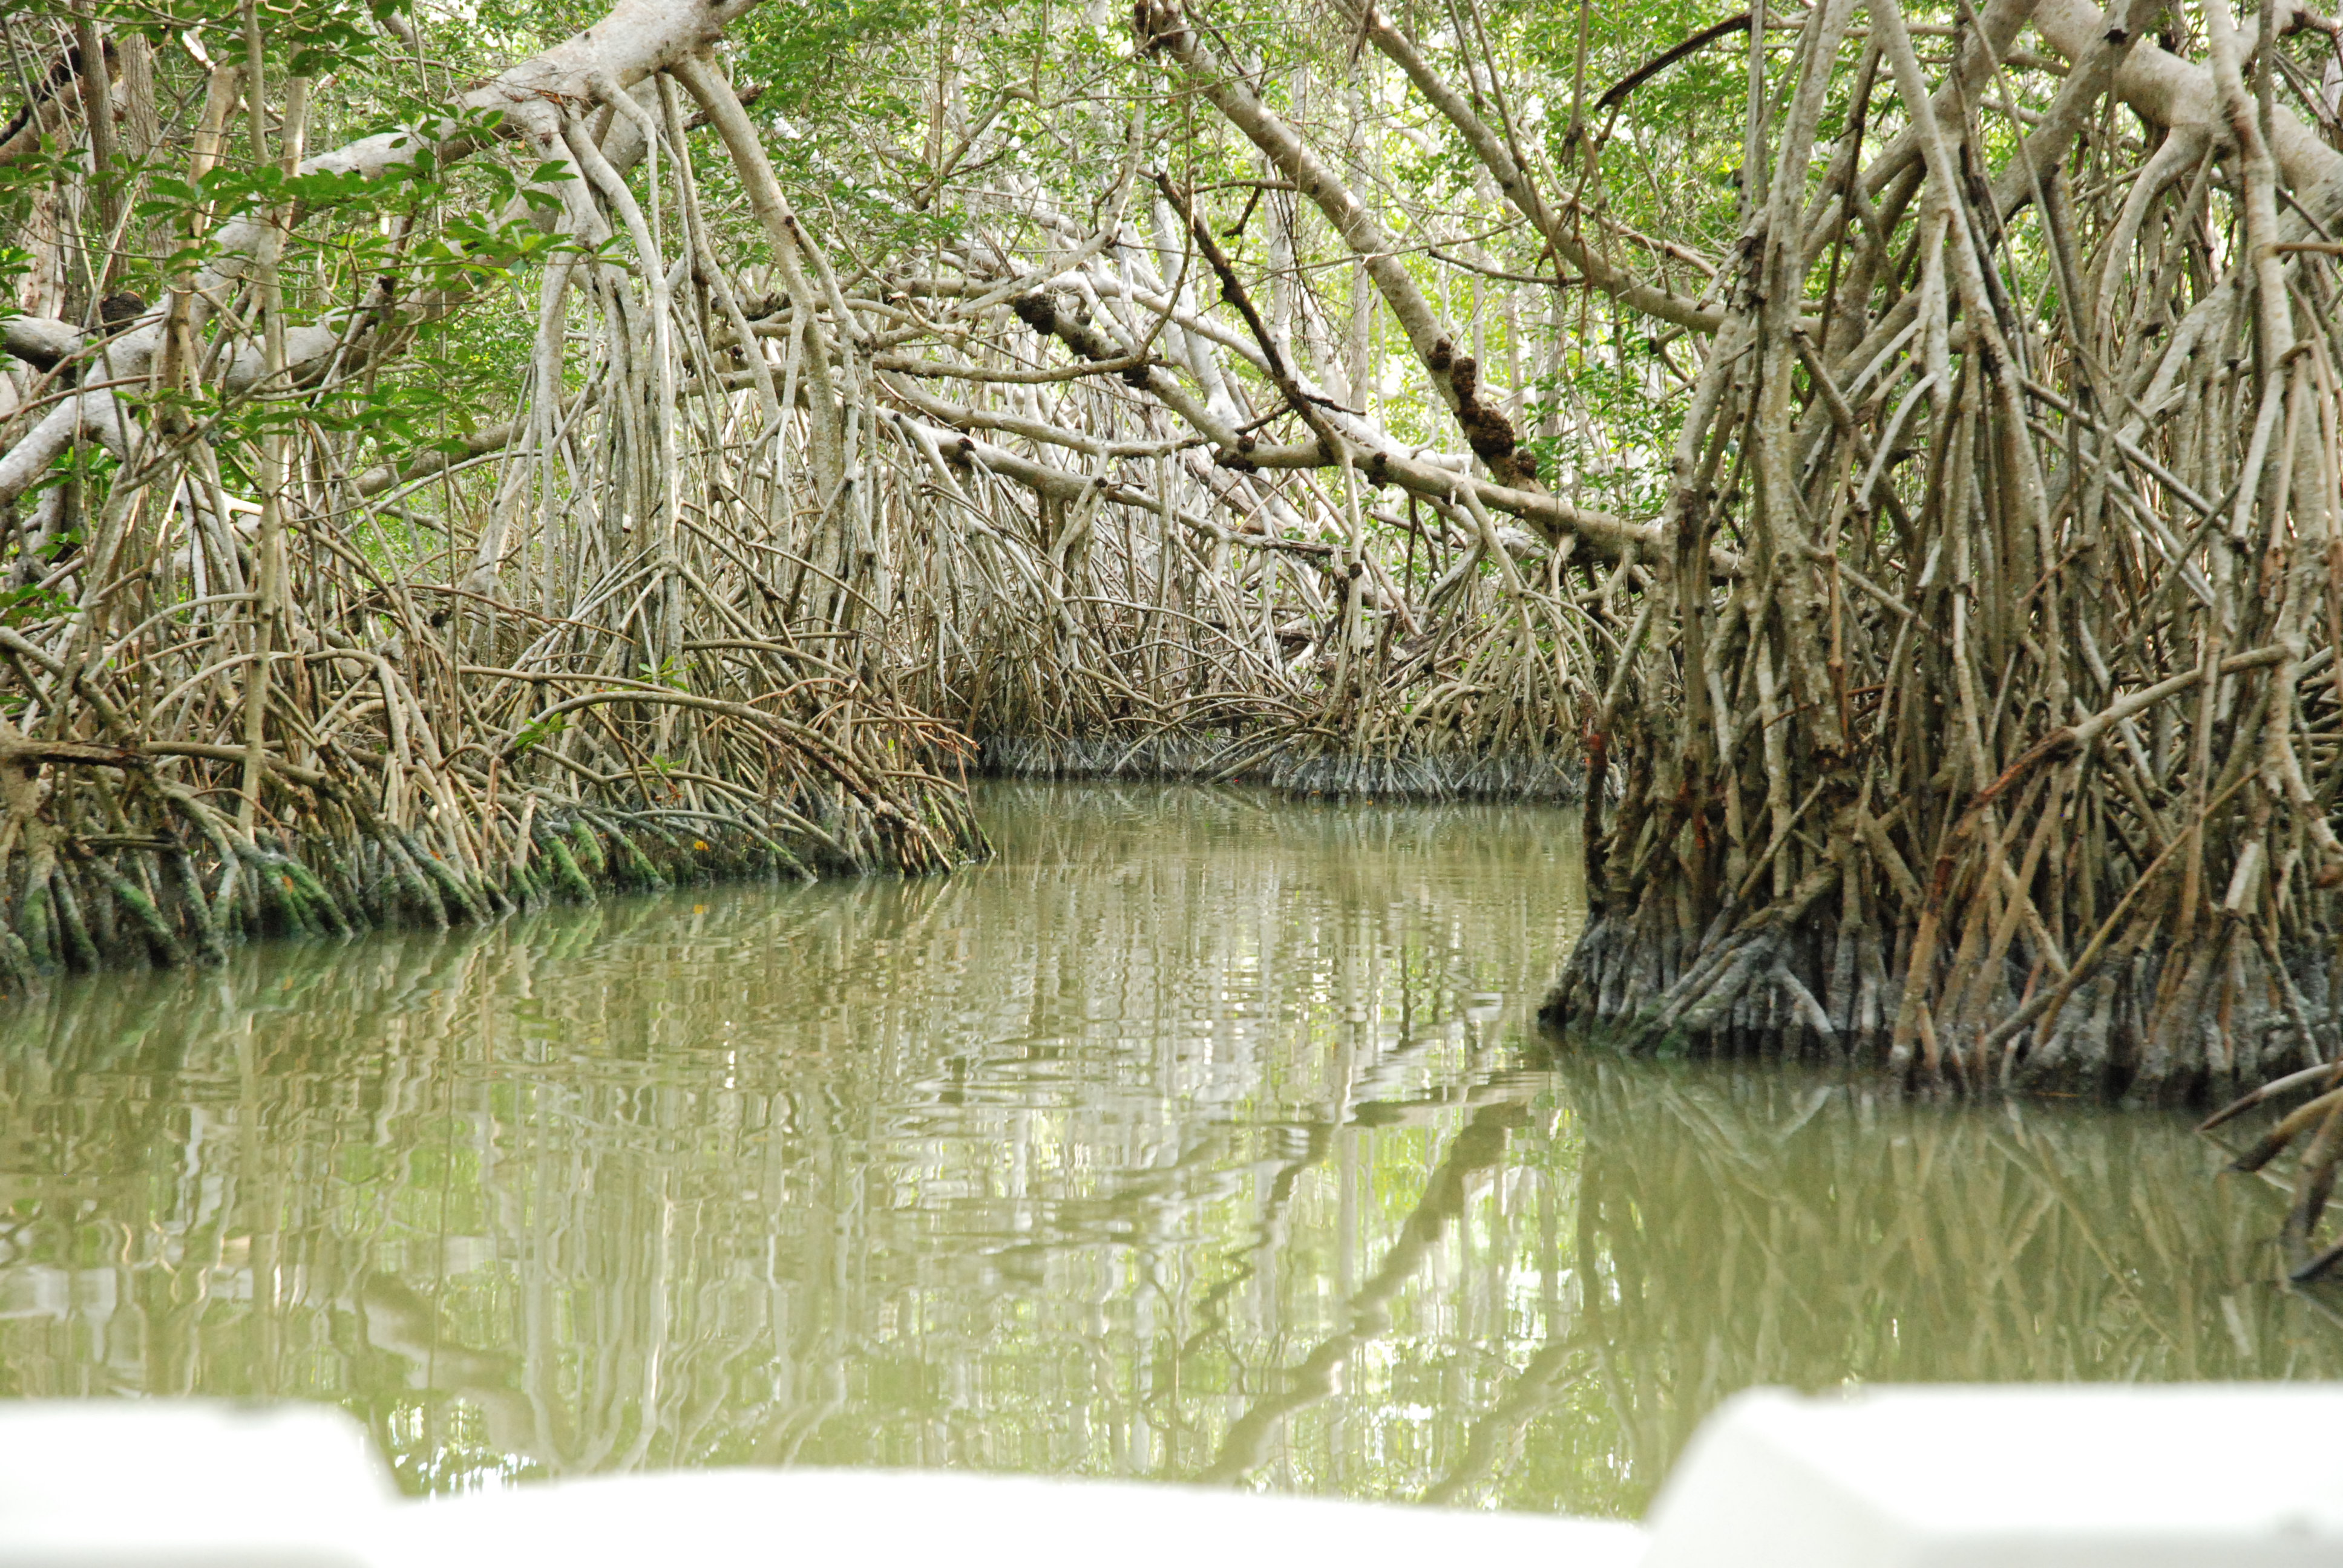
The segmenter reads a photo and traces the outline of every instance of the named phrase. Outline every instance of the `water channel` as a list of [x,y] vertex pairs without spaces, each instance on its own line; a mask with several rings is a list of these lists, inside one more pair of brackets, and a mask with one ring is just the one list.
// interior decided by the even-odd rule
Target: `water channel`
[[1635,1514],[1704,1412],[1742,1386],[1866,1381],[2330,1377],[2343,1370],[2343,1329],[2272,1283],[2278,1195],[2233,1177],[2180,1118],[2061,1106],[1919,1106],[1808,1074],[1554,1056],[1530,1015],[1583,910],[1574,819],[1543,808],[1331,806],[1193,788],[990,785],[983,800],[1000,858],[950,879],[688,890],[538,914],[485,931],[255,947],[219,971],[90,978],[0,1014],[0,1395],[274,1394],[336,1401],[369,1423],[414,1492],[633,1467],[757,1462],[939,1466],[1236,1483],[1304,1493]]

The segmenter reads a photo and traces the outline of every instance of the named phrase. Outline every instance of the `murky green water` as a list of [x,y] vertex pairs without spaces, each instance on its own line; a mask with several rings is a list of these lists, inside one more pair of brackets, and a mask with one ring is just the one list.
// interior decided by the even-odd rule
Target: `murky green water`
[[1248,1483],[1289,1490],[1610,1513],[1637,1512],[1701,1413],[1743,1385],[1872,1380],[2335,1376],[2343,1331],[2270,1285],[2268,1190],[2210,1175],[2217,1157],[2175,1120],[2047,1109],[1916,1108],[1792,1075],[1551,1060],[1528,1021],[1580,907],[1571,819],[1534,809],[1332,808],[1185,789],[996,787],[987,796],[999,862],[945,880],[703,890],[536,917],[482,933],[258,949],[213,974],[105,978],[0,1018],[0,1393],[270,1393],[336,1400],[370,1422],[414,1489],[639,1466],[761,1462],[936,1465]]

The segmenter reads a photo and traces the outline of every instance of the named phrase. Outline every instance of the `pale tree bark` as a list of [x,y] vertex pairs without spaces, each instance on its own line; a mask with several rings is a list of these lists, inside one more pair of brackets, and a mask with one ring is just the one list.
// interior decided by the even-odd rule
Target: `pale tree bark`
[[755,213],[772,247],[776,270],[807,338],[803,364],[811,422],[811,453],[824,496],[834,495],[846,473],[843,402],[831,376],[832,344],[817,319],[822,302],[814,281],[808,276],[810,243],[782,189],[759,135],[726,76],[708,57],[696,52],[677,57],[668,67],[707,113],[732,157]]
[[1405,73],[1411,82],[1455,127],[1505,196],[1592,287],[1613,296],[1648,317],[1702,332],[1714,332],[1723,318],[1722,309],[1687,299],[1634,277],[1586,244],[1550,207],[1504,138],[1493,129],[1457,89],[1431,68],[1416,46],[1371,4],[1356,18],[1364,36]]
[[1539,487],[1532,457],[1519,449],[1516,433],[1503,413],[1479,392],[1479,367],[1472,356],[1460,353],[1453,336],[1399,258],[1400,246],[1350,188],[1291,126],[1266,106],[1234,71],[1217,59],[1175,4],[1151,0],[1137,14],[1142,45],[1176,61],[1187,76],[1325,216],[1364,266],[1415,352],[1438,396],[1454,416],[1471,447],[1501,486],[1534,492]]
[[[458,96],[455,109],[501,112],[498,136],[528,141],[540,158],[555,158],[561,141],[560,102],[592,102],[599,77],[628,89],[653,74],[689,62],[758,0],[623,0],[597,25]],[[380,178],[427,154],[442,165],[468,156],[481,145],[475,133],[452,117],[403,131],[384,132],[302,161],[301,170]],[[269,228],[266,218],[253,216],[229,224],[216,238],[216,258],[187,289],[186,330],[198,334],[205,324],[206,297],[223,297],[233,286],[252,276]],[[15,499],[84,426],[103,428],[110,417],[94,390],[75,400],[85,407],[45,422],[0,461],[0,505]],[[163,346],[166,308],[158,305],[106,344],[97,356],[93,381],[118,382],[146,377]],[[282,374],[289,376],[333,353],[344,335],[344,325],[336,321],[288,331]],[[7,345],[13,353],[19,341],[52,347],[71,326],[55,321],[8,326]]]

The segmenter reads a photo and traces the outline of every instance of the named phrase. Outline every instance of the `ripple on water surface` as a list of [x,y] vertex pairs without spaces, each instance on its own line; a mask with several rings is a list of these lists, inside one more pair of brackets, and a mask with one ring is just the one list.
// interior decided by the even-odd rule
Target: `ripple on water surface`
[[412,1489],[628,1467],[749,1462],[939,1465],[1174,1479],[1590,1513],[1635,1513],[1704,1410],[1754,1382],[2336,1376],[2343,1335],[2268,1283],[2277,1201],[2253,1184],[2212,1180],[2217,1154],[2164,1115],[1904,1106],[1805,1076],[1551,1058],[1530,1033],[1530,1011],[1581,915],[1574,822],[1561,811],[1492,807],[1334,807],[1194,789],[997,785],[984,795],[999,860],[950,879],[692,890],[521,919],[486,932],[251,948],[222,971],[84,980],[0,1015],[0,1393],[272,1393],[337,1400],[372,1424]]

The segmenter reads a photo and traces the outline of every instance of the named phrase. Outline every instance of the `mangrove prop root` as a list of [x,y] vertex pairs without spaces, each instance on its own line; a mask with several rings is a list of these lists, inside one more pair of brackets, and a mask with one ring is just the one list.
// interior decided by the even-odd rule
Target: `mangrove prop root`
[[[2235,1102],[2211,1123],[2272,1113],[2235,1161],[2247,1173],[2296,1152],[2285,1241],[2293,1267],[2330,1270],[2317,1238],[2343,1154],[2343,1002],[2336,980],[2342,905],[2343,697],[2336,662],[2343,629],[2343,343],[2332,332],[2342,289],[2343,156],[2329,136],[2246,85],[2271,63],[2220,4],[2195,59],[2154,41],[2152,4],[1987,5],[1932,75],[1895,0],[1845,0],[1804,12],[1794,85],[1760,137],[1741,242],[1711,292],[1721,314],[1671,458],[1655,634],[1607,649],[1591,735],[1604,780],[1586,803],[1590,918],[1542,1010],[1563,1035],[1637,1052],[1843,1060],[1926,1092],[2052,1091],[2138,1103]],[[1996,70],[2027,24],[2068,69],[2037,114],[2021,116]],[[1862,80],[1879,111],[1825,150],[1824,125],[1863,25]],[[2118,108],[2147,131],[2146,162],[2090,127]]]
[[[1798,71],[1741,245],[1714,294],[1722,314],[1675,447],[1661,526],[1670,560],[1654,635],[1604,655],[1604,702],[1589,727],[1605,783],[1587,809],[1591,920],[1544,1007],[1549,1022],[1636,1050],[1843,1056],[1934,1089],[2051,1089],[2143,1101],[2203,1101],[2334,1059],[2340,1033],[2332,975],[2343,848],[2329,819],[2343,776],[2333,636],[2343,621],[2338,461],[2343,389],[2331,339],[2343,154],[2241,95],[2237,38],[2217,27],[2203,60],[2168,55],[2131,18],[2046,0],[1986,20],[1938,78],[1924,69],[1895,0],[1855,0],[1804,13]],[[2171,156],[2234,171],[2217,208],[2239,251],[2130,211],[2107,141],[2078,134],[2094,104],[2120,104],[2171,140]],[[2072,68],[2021,154],[1998,136],[1992,61],[2025,20]],[[1885,115],[1820,156],[1820,128],[1859,13]],[[2171,124],[2180,84],[2217,107],[2221,134],[2196,143]],[[2051,187],[2107,193],[2097,202],[2049,201]],[[2087,309],[2073,289],[2082,266],[2097,282]]]
[[[231,940],[256,937],[351,938],[371,924],[445,929],[485,924],[552,902],[551,889],[568,900],[592,903],[609,894],[660,891],[681,882],[808,878],[800,854],[773,837],[762,820],[725,821],[699,813],[670,833],[648,815],[636,821],[631,835],[600,816],[580,813],[567,821],[547,813],[524,854],[507,860],[498,875],[471,881],[406,831],[393,829],[366,841],[317,840],[296,856],[269,846],[245,846],[229,867],[211,862],[208,845],[172,845],[59,856],[40,888],[0,904],[0,997],[25,994],[46,984],[63,968],[89,971],[109,964],[207,965],[221,962]],[[249,880],[262,917],[232,935],[222,929],[201,889],[217,873]],[[383,869],[373,879],[377,920],[352,919],[318,869],[369,860]],[[117,910],[111,950],[87,930],[82,910],[101,906]],[[638,834],[659,841],[665,871],[636,842]],[[591,860],[581,864],[580,846],[596,844]],[[174,890],[159,898],[147,888]]]

